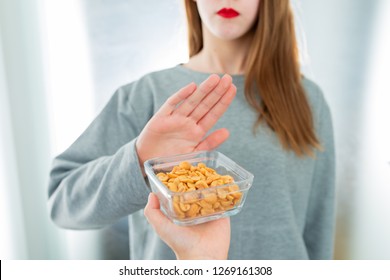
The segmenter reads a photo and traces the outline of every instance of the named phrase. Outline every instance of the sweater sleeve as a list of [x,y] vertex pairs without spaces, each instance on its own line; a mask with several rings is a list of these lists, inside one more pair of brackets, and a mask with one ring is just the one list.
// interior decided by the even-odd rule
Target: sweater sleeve
[[312,187],[308,207],[304,232],[304,239],[310,259],[333,259],[333,254],[335,219],[335,156],[332,121],[330,110],[319,88],[320,94],[320,111],[317,123],[317,135],[321,143],[323,150],[317,152],[316,157]]
[[[135,103],[133,91],[137,91],[137,85],[131,84],[129,86],[121,88],[116,92],[103,110],[80,137],[64,152],[54,159],[50,176],[48,192],[49,201],[48,201],[51,218],[59,226],[71,229],[92,229],[115,223],[120,218],[128,215],[142,208],[146,205],[149,189],[142,174],[135,148],[136,138],[144,125],[152,115],[151,104],[143,104],[145,110],[133,107]],[[139,110],[143,111],[141,116]]]

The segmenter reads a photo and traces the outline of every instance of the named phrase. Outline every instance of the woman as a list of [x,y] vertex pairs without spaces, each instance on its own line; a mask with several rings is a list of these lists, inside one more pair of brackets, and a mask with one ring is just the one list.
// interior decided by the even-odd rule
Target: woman
[[[328,259],[332,257],[334,218],[334,150],[330,111],[318,86],[301,76],[291,8],[288,0],[263,0],[229,1],[187,0],[186,5],[189,26],[190,58],[189,63],[150,74],[118,90],[102,112],[72,146],[54,160],[49,189],[49,200],[52,218],[58,225],[68,228],[98,228],[112,223],[124,216],[129,216],[130,254],[134,259],[211,258],[254,259]],[[149,158],[201,150],[217,148],[256,176],[242,212],[230,219],[231,237],[228,233],[229,219],[220,220],[192,229],[190,245],[209,246],[207,238],[197,239],[200,235],[207,237],[208,228],[223,228],[218,232],[224,239],[211,250],[216,253],[207,256],[171,241],[188,234],[188,230],[174,227],[168,222],[158,223],[160,215],[155,197],[151,196],[145,213],[156,230],[172,249],[164,243],[146,221],[143,212],[150,190],[145,181],[142,169],[143,163]],[[222,77],[211,73],[229,73]]]

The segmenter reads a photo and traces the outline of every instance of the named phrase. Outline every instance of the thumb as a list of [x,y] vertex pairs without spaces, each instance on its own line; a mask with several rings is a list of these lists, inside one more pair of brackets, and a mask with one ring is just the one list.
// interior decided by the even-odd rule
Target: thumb
[[207,151],[215,149],[229,138],[229,132],[226,128],[222,128],[215,131],[206,137],[203,141],[199,143],[195,149],[195,150],[200,151]]
[[155,230],[160,236],[164,236],[166,233],[168,229],[168,227],[172,222],[161,212],[160,208],[160,204],[158,198],[154,193],[150,193],[148,198],[148,202],[144,210],[144,214],[149,223]]

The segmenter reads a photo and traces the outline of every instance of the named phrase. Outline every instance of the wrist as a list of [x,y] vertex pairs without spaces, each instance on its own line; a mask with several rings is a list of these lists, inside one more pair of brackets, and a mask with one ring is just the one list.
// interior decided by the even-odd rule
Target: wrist
[[218,256],[214,256],[202,254],[192,253],[184,254],[180,254],[175,252],[176,258],[178,260],[227,260],[227,253],[226,255]]
[[140,149],[138,144],[138,140],[137,138],[135,145],[135,150],[139,165],[140,168],[144,177],[146,177],[146,174],[144,168],[144,163],[145,161],[143,157],[142,152],[140,152]]

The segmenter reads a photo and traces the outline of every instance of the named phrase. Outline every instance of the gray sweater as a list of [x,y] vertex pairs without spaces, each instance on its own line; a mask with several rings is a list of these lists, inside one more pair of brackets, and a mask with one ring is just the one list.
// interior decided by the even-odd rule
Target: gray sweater
[[[213,129],[224,127],[230,131],[230,138],[217,149],[254,174],[254,181],[242,211],[231,219],[232,232],[229,259],[332,259],[334,230],[335,162],[332,123],[329,108],[319,87],[304,77],[303,82],[314,117],[316,132],[324,148],[323,152],[318,151],[315,159],[310,157],[298,158],[294,152],[283,149],[276,135],[263,123],[255,136],[252,129],[257,115],[249,106],[244,96],[244,76],[237,75],[232,78],[237,88],[237,95],[229,108]],[[48,192],[51,219],[60,227],[71,229],[89,229],[100,228],[114,223],[120,218],[129,216],[130,255],[132,259],[174,259],[175,255],[150,227],[143,215],[143,211],[150,189],[142,174],[135,149],[135,141],[143,127],[169,96],[185,85],[193,81],[199,85],[209,74],[192,71],[180,65],[173,68],[151,73],[134,82],[119,88],[103,110],[80,137],[64,152],[54,159]]]

